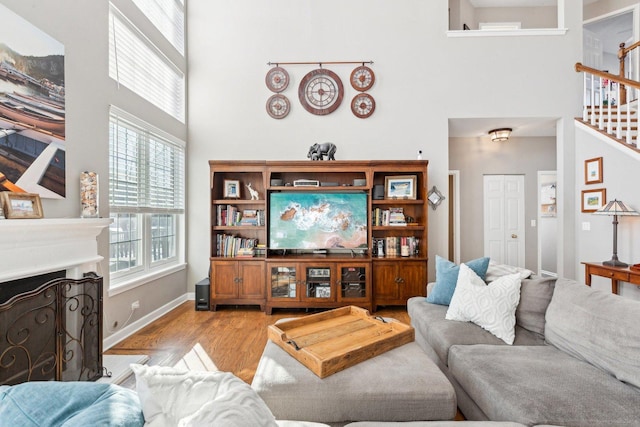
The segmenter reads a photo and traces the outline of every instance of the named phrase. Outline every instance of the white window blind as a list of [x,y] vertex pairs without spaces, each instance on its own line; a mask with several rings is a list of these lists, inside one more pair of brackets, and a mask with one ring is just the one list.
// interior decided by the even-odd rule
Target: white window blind
[[184,55],[184,4],[183,0],[132,0],[136,5],[149,19],[154,25],[181,54]]
[[165,213],[184,213],[184,143],[151,126],[123,111],[112,107],[110,114],[110,167],[109,186],[110,208],[112,212]]
[[120,84],[125,86],[183,123],[185,122],[185,82],[184,73],[174,64],[116,8],[110,3],[109,30],[109,75]]

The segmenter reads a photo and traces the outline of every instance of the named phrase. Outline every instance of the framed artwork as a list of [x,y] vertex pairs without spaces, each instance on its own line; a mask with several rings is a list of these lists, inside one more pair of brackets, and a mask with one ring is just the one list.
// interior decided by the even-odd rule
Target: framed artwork
[[8,219],[26,219],[43,218],[43,213],[39,194],[8,192],[1,192],[0,195],[5,216]]
[[603,182],[603,158],[601,157],[585,160],[585,184],[594,184]]
[[581,204],[582,208],[582,212],[586,213],[595,212],[606,204],[606,189],[602,188],[601,189],[587,190],[582,190],[582,202]]
[[224,198],[240,198],[240,184],[239,180],[224,180]]
[[385,198],[390,199],[407,199],[416,200],[416,182],[417,178],[416,175],[409,175],[405,176],[385,176]]

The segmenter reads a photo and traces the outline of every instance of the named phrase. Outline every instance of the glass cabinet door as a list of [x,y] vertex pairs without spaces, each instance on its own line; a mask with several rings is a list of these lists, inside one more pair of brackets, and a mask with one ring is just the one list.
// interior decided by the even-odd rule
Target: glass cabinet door
[[334,275],[331,266],[326,265],[318,266],[313,266],[305,267],[305,291],[304,295],[305,299],[320,299],[326,301],[331,301],[335,300],[334,291],[331,284],[334,279]]
[[297,296],[297,270],[295,266],[283,266],[280,265],[276,266],[271,266],[271,276],[270,297],[273,298],[295,299]]
[[358,299],[367,297],[368,290],[367,281],[367,268],[363,266],[340,266],[338,270],[339,272],[340,296],[342,300]]

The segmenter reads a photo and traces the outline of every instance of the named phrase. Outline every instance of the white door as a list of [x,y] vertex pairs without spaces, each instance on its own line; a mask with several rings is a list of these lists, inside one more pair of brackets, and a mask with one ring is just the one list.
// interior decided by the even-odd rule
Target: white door
[[524,267],[525,260],[524,209],[524,175],[484,175],[484,254],[496,262],[515,266]]
[[583,27],[583,64],[596,69],[601,70],[603,66],[603,46],[601,41],[597,34]]

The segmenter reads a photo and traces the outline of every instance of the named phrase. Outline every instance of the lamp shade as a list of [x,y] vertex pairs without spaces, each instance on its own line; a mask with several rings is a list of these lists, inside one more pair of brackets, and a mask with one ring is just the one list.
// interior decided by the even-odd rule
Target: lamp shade
[[614,199],[601,208],[594,212],[595,215],[607,215],[614,216],[612,215],[625,216],[635,216],[640,215],[639,213],[628,207],[620,200]]
[[508,140],[513,129],[509,128],[500,128],[498,129],[494,129],[488,132],[490,137],[493,142],[503,142]]

